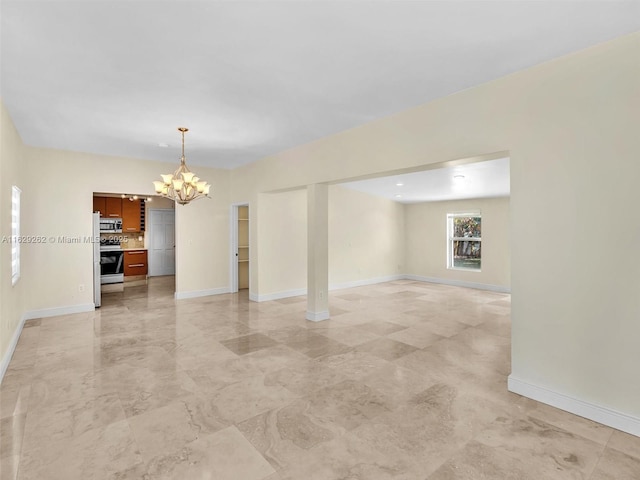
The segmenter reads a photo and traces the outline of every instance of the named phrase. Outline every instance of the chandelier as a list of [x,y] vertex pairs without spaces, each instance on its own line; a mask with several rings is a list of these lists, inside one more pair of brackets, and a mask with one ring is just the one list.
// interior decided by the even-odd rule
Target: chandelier
[[178,169],[172,174],[161,174],[163,181],[155,181],[153,182],[156,193],[166,198],[173,200],[177,203],[183,205],[187,204],[193,200],[205,197],[209,198],[210,183],[203,181],[187,168],[185,161],[184,148],[184,135],[189,129],[184,127],[179,127],[182,137],[182,153]]

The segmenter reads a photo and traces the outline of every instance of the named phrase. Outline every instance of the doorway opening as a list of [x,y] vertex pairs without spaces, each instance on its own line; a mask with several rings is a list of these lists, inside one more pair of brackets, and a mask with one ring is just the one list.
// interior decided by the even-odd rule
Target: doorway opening
[[[93,242],[94,302],[96,307],[102,306],[103,294],[121,298],[140,295],[140,290],[147,290],[149,276],[167,276],[161,283],[155,281],[153,285],[163,284],[163,288],[174,283],[175,267],[174,241],[175,235],[174,202],[161,197],[136,194],[108,192],[93,192],[93,239],[100,239]],[[156,212],[167,212],[160,215]]]
[[248,290],[250,282],[249,227],[249,205],[246,203],[232,205],[231,220],[231,292],[235,293],[242,290]]

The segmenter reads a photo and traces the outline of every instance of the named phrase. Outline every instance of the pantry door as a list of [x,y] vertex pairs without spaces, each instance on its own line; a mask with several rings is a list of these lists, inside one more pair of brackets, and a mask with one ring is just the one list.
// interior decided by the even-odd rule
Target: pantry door
[[150,237],[149,242],[148,257],[149,267],[148,276],[175,275],[175,211],[172,209],[149,209],[149,221],[148,232]]

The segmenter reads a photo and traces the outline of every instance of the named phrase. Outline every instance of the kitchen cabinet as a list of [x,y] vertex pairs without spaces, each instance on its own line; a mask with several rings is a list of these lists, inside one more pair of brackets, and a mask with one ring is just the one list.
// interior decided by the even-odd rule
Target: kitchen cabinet
[[122,199],[120,198],[109,197],[105,197],[105,213],[102,214],[102,217],[113,218],[122,218]]
[[100,212],[100,216],[103,217],[106,211],[106,206],[105,197],[100,197],[94,196],[93,199],[93,212]]
[[148,271],[147,250],[124,250],[124,276],[146,275]]
[[140,199],[134,200],[122,199],[122,217],[123,221],[122,228],[123,233],[139,232],[142,231],[141,226],[141,202],[144,206]]

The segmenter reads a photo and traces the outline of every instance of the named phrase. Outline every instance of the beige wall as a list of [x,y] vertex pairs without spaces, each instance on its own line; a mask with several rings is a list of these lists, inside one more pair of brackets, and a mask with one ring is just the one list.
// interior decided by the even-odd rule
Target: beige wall
[[[232,171],[232,186],[246,199],[267,191],[423,166],[489,153],[507,151],[511,160],[511,220],[513,345],[512,378],[640,418],[640,382],[634,382],[640,362],[640,350],[635,339],[640,338],[640,304],[638,300],[640,257],[628,256],[619,261],[621,227],[628,238],[640,238],[640,224],[629,222],[629,208],[637,203],[637,180],[640,176],[640,136],[636,133],[640,120],[640,34],[633,34],[569,55],[389,117],[287,151]],[[574,238],[571,249],[562,248],[558,238]]]
[[[112,157],[40,148],[25,148],[30,184],[25,199],[25,213],[29,219],[24,233],[48,237],[69,236],[90,236],[92,231],[92,192],[133,192],[145,195],[153,194],[152,181],[162,173],[173,171],[176,165],[128,158]],[[178,292],[228,287],[228,241],[229,223],[228,200],[228,171],[200,167],[195,171],[213,185],[213,200],[201,200],[187,207],[176,208],[176,256],[181,261],[176,271]],[[27,311],[92,304],[92,246],[88,244],[66,244],[57,242],[30,246],[25,259],[25,276],[29,291],[37,291],[39,295],[29,295],[25,307]],[[84,292],[79,292],[79,285],[84,285]],[[51,186],[67,186],[53,190]]]
[[[259,279],[258,290],[250,292],[262,296],[276,294],[293,290],[305,289],[307,284],[307,201],[306,190],[296,190],[287,192],[260,195],[257,234],[260,239],[260,251],[256,257],[259,264]],[[252,271],[254,266],[251,260],[250,263]]]
[[[394,275],[402,273],[404,250],[404,223],[403,206],[399,203],[337,186],[329,186],[329,285],[333,286]],[[307,190],[294,190],[280,193],[260,194],[259,201],[258,228],[257,232],[260,251],[257,257],[259,264],[259,296],[305,290],[307,285]]]
[[229,287],[230,223],[230,213],[228,200],[229,192],[228,172],[198,167],[194,169],[200,177],[206,179],[212,186],[212,199],[202,199],[187,205],[176,205],[176,290],[178,294],[190,292],[201,292],[209,290],[219,291]]
[[404,213],[402,204],[336,185],[329,188],[329,286],[336,286],[373,279],[392,276],[404,273]]
[[[405,250],[406,266],[405,273],[419,276],[497,286],[509,290],[510,284],[509,203],[509,198],[501,198],[435,202],[405,205]],[[479,212],[482,216],[482,263],[481,272],[447,269],[447,213]]]
[[[25,166],[24,155],[24,146],[3,104],[0,101],[0,238],[7,239],[11,237],[11,193],[13,184],[17,186],[23,191],[21,198],[21,235],[25,233],[25,222],[28,218],[25,214],[25,202],[28,191],[23,170]],[[21,321],[24,309],[25,287],[24,261],[21,269],[22,273],[21,277],[16,285],[12,287],[11,274],[11,244],[7,241],[1,241],[0,246],[0,361],[4,360],[13,337]],[[26,245],[22,249],[22,259],[27,249]]]

